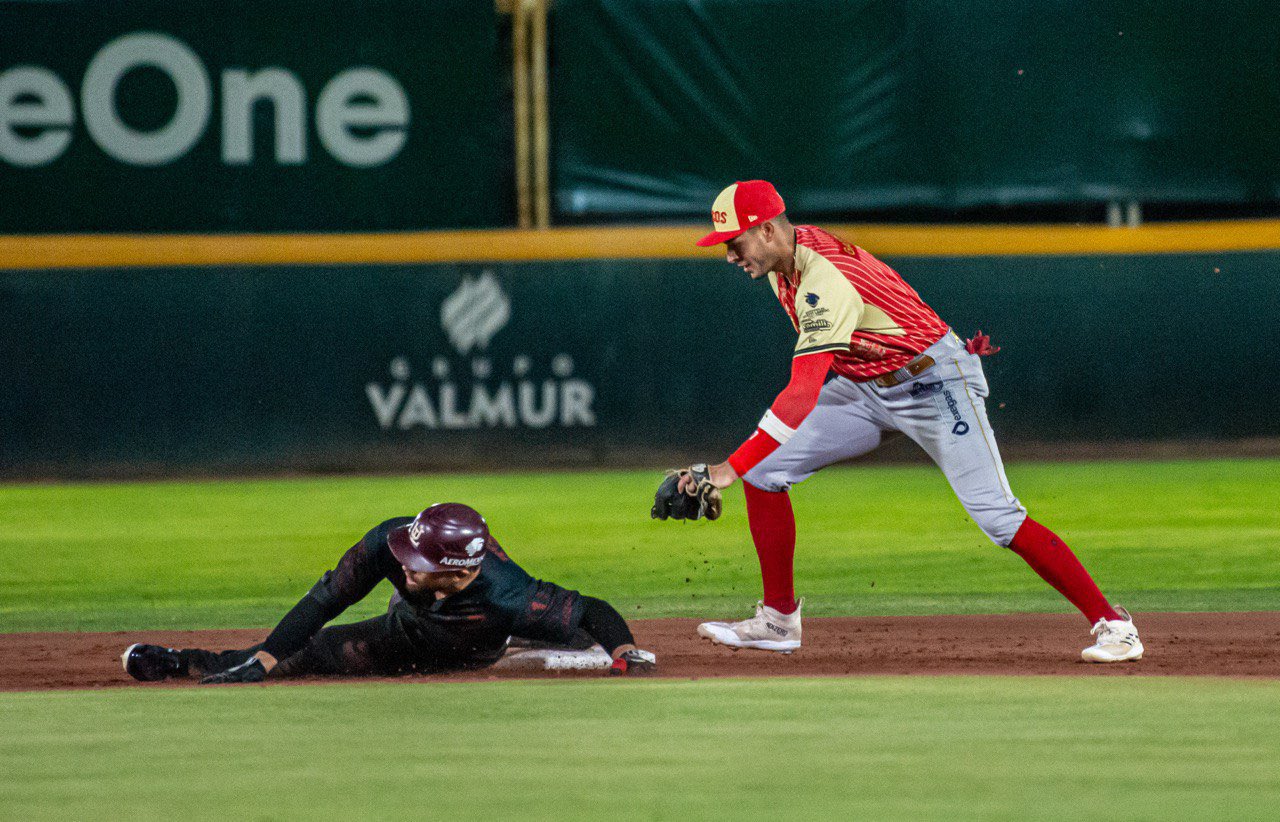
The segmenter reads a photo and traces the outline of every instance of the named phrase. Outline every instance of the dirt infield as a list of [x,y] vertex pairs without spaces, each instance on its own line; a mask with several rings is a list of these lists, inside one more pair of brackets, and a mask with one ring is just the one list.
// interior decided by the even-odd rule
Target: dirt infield
[[[880,674],[976,674],[1090,676],[1209,676],[1280,678],[1280,612],[1247,613],[1147,613],[1137,619],[1147,651],[1143,661],[1094,666],[1079,660],[1079,650],[1088,643],[1087,625],[1072,615],[1004,615],[805,619],[804,648],[792,655],[752,651],[731,651],[696,637],[696,619],[637,620],[633,625],[639,644],[658,653],[661,675],[670,678],[875,675]],[[266,630],[0,634],[0,691],[121,687],[189,687],[194,681],[141,685],[123,673],[117,656],[129,643],[141,641],[177,647],[236,648],[262,641]],[[488,671],[466,676],[406,677],[419,680],[473,680],[600,675]]]

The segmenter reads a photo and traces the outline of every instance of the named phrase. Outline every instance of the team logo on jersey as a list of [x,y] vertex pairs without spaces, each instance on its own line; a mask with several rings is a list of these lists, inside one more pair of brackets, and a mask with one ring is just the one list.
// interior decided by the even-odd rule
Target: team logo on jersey
[[485,541],[484,537],[476,537],[464,548],[469,557],[473,557],[484,548]]
[[819,297],[816,293],[808,292],[804,298],[806,303],[810,306],[816,306],[819,301]]

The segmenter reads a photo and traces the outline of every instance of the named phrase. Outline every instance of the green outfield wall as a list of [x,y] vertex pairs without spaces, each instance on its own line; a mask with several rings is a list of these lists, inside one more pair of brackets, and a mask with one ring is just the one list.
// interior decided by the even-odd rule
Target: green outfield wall
[[[555,0],[549,14],[549,157],[552,218],[557,224],[702,219],[715,193],[732,180],[761,177],[775,181],[793,209],[820,220],[855,216],[966,219],[966,215],[1103,214],[1099,203],[1128,202],[1233,214],[1273,212],[1280,201],[1280,5],[1264,0],[1209,5],[1182,0],[1045,0],[1032,4],[1015,0]],[[489,0],[205,0],[0,0],[0,234],[66,233],[375,231],[510,226],[515,222],[515,113],[511,59],[513,28]]]
[[234,231],[357,230],[494,226],[512,222],[510,138],[502,114],[500,59],[493,2],[471,0],[302,0],[171,2],[157,0],[2,0],[0,9],[0,233],[108,231]]
[[[681,259],[455,264],[210,267],[0,271],[0,472],[7,476],[72,475],[141,468],[235,470],[557,464],[637,461],[659,449],[718,459],[744,438],[787,378],[794,334],[766,284],[750,282],[720,261]],[[1003,441],[1280,437],[1279,390],[1268,369],[1280,356],[1274,309],[1280,304],[1279,251],[1205,254],[890,258],[919,291],[963,335],[981,328],[1005,349],[987,361],[991,417]]]

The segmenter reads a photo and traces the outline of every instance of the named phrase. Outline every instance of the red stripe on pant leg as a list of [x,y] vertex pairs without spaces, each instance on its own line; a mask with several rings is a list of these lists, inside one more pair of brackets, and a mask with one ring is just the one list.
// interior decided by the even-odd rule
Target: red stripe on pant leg
[[1016,533],[1009,547],[1029,564],[1031,568],[1082,612],[1092,625],[1100,619],[1119,619],[1123,618],[1112,607],[1074,553],[1056,534],[1028,517]]
[[795,520],[788,494],[784,492],[767,492],[744,481],[744,490],[750,530],[759,560],[763,585],[763,604],[785,614],[794,612],[796,605],[794,596],[793,565],[796,537]]

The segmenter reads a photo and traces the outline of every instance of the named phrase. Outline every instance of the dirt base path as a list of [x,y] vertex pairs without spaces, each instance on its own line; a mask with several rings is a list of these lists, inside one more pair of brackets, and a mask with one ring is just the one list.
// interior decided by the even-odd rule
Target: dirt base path
[[[883,674],[971,674],[1095,676],[1169,675],[1280,678],[1280,612],[1246,613],[1144,613],[1137,620],[1147,652],[1141,662],[1099,665],[1081,662],[1079,652],[1090,640],[1081,618],[1057,614],[805,619],[804,648],[792,655],[753,651],[731,651],[696,637],[697,619],[669,619],[632,622],[639,644],[657,653],[662,677],[693,679],[705,677],[840,676]],[[118,657],[127,644],[140,641],[176,647],[237,648],[263,640],[265,630],[0,634],[0,691],[142,686],[123,673]],[[599,675],[489,671],[463,676],[415,677],[420,680],[472,680]],[[149,684],[144,687],[189,687],[194,679],[175,683]]]

